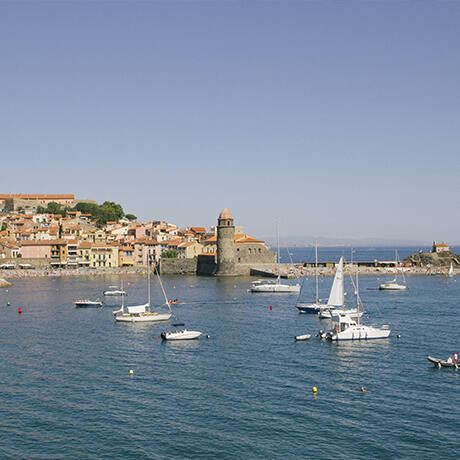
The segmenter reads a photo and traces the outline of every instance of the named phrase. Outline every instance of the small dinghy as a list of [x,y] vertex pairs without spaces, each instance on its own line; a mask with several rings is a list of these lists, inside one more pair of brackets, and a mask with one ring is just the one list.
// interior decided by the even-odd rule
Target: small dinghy
[[78,300],[74,302],[75,307],[79,308],[86,307],[101,307],[103,306],[103,302],[98,300],[96,301],[92,301],[88,299],[81,299],[83,300]]
[[454,368],[458,369],[459,367],[457,362],[456,362],[450,357],[446,360],[429,356],[426,358],[436,366],[436,367],[441,368],[443,367],[448,368]]
[[311,334],[303,334],[305,335],[301,335],[295,336],[295,340],[298,341],[305,341],[310,339],[311,338]]
[[[198,339],[203,333],[199,331],[190,331],[184,328],[184,329],[177,330],[166,332],[161,332],[161,336],[163,340],[169,340],[173,341],[184,340],[191,340]],[[174,327],[185,326],[182,322],[181,324],[173,324]]]

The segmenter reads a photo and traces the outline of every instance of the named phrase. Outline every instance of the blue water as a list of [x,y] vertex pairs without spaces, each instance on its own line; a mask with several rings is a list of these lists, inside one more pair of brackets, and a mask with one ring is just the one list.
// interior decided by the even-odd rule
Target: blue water
[[[212,337],[189,343],[163,343],[156,337],[169,326],[114,324],[110,306],[99,309],[75,309],[71,303],[78,297],[98,294],[120,279],[114,276],[18,280],[13,287],[0,290],[0,351],[0,458],[156,458],[167,459],[190,458],[364,458],[405,459],[458,458],[460,423],[459,371],[435,369],[426,359],[427,355],[443,357],[460,350],[459,337],[460,281],[437,277],[409,276],[407,292],[392,293],[374,290],[379,281],[374,276],[360,277],[362,301],[370,314],[369,322],[390,323],[393,335],[388,340],[333,344],[312,338],[309,342],[294,342],[293,335],[309,332],[314,334],[325,325],[314,316],[296,313],[294,296],[247,293],[249,278],[221,279],[210,277],[164,277],[166,292],[184,302],[174,309],[180,320]],[[145,301],[145,278],[125,276],[130,304]],[[313,298],[314,279],[305,282],[303,299]],[[327,295],[332,278],[323,277],[320,283],[321,295]],[[153,298],[160,300],[159,288],[154,283]],[[315,397],[312,392],[313,385],[319,389]],[[353,293],[347,280],[350,301]]]
[[[407,257],[422,250],[425,252],[430,252],[432,247],[418,247],[405,246],[397,248],[389,247],[339,247],[334,246],[330,247],[318,247],[318,261],[337,261],[342,255],[346,261],[373,261],[376,259],[380,261],[391,261],[395,260],[395,249],[398,249],[399,259],[403,260]],[[291,260],[295,263],[304,262],[315,262],[315,251],[314,247],[292,247],[294,248],[280,247],[280,253],[281,261],[288,264]],[[457,254],[460,254],[460,247],[452,246],[451,250]]]

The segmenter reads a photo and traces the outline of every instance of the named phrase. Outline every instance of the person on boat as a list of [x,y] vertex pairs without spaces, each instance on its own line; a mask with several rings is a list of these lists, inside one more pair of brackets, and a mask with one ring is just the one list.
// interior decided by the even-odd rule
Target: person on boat
[[454,352],[453,355],[453,362],[456,367],[457,367],[457,358],[458,360],[457,352]]

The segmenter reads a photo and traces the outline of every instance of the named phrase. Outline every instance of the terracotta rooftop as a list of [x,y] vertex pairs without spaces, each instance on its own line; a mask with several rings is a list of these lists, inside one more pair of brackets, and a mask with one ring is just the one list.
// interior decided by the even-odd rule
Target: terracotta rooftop
[[67,194],[69,195],[61,194],[0,194],[0,199],[7,199],[11,198],[28,199],[32,200],[49,199],[69,199],[74,200],[76,195],[72,194]]

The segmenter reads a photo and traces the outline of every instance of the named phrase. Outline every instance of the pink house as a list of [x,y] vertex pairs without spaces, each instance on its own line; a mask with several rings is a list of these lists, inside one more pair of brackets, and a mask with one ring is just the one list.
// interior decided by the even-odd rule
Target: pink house
[[41,240],[43,241],[37,240],[35,241],[32,240],[28,241],[23,241],[20,243],[21,247],[21,258],[44,258],[51,259],[51,251],[52,241]]

